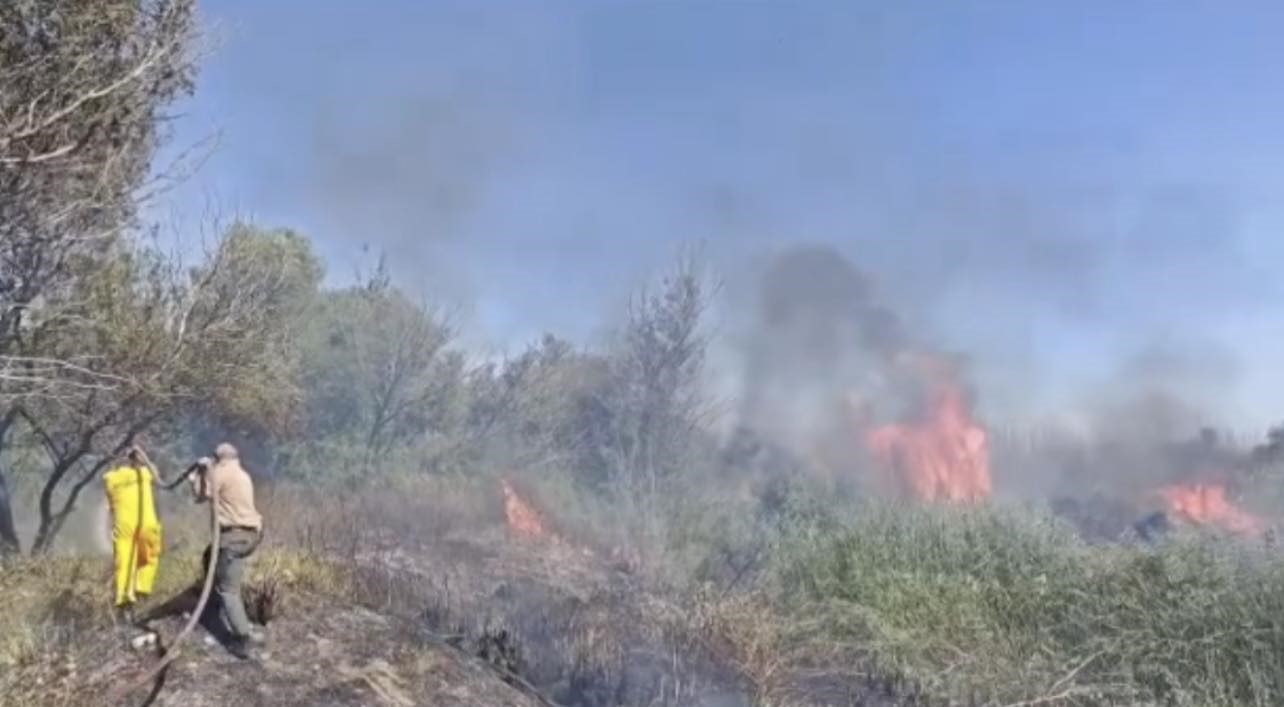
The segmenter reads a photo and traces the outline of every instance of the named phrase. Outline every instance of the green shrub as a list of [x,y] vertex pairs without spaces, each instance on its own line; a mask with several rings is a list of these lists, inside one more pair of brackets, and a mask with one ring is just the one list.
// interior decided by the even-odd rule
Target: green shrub
[[1160,547],[1090,547],[1055,522],[1020,510],[867,508],[837,534],[798,534],[779,553],[775,590],[793,612],[828,628],[816,641],[839,641],[859,647],[879,669],[911,678],[938,695],[957,698],[976,696],[1001,703],[1056,697],[1051,703],[1082,704],[1278,705],[1284,695],[1284,561],[1268,550],[1210,537],[1180,536]]

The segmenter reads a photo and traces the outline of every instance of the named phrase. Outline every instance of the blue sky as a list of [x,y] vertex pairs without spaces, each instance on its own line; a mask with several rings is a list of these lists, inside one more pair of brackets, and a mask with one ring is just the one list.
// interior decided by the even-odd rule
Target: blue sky
[[879,282],[883,292],[927,338],[973,355],[983,398],[994,413],[1049,407],[1138,369],[1128,362],[1164,360],[1156,375],[1242,425],[1284,417],[1279,366],[1284,318],[1276,269],[1283,263],[1284,87],[1275,74],[1284,63],[1284,4],[1240,2],[780,2],[689,0],[546,2],[207,0],[203,5],[213,45],[195,99],[183,109],[176,146],[219,132],[221,144],[200,173],[173,195],[175,210],[194,214],[208,198],[267,224],[296,227],[315,238],[336,280],[352,272],[365,244],[389,254],[397,277],[426,296],[458,305],[474,344],[512,348],[548,329],[590,343],[630,291],[695,240],[727,282],[722,306],[731,331],[752,298],[752,272],[790,243],[831,242]]

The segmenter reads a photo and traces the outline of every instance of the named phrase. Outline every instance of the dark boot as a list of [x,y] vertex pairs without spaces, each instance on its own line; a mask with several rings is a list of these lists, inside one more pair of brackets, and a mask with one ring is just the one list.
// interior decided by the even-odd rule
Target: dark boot
[[229,653],[241,660],[251,660],[252,656],[250,649],[250,642],[247,637],[235,636],[229,639],[226,646]]

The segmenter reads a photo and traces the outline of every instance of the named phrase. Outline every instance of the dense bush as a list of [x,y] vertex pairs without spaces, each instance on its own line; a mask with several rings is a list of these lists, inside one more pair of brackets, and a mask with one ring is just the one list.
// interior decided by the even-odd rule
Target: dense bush
[[881,671],[909,676],[935,694],[961,698],[980,695],[985,703],[1043,699],[1075,704],[1268,705],[1284,699],[1284,560],[1268,548],[1249,547],[1209,537],[1180,537],[1160,547],[1088,546],[1058,523],[1032,513],[997,510],[953,510],[880,507],[863,510],[836,533],[797,533],[778,558],[777,591],[782,603],[826,629],[818,641],[838,641],[856,646]]

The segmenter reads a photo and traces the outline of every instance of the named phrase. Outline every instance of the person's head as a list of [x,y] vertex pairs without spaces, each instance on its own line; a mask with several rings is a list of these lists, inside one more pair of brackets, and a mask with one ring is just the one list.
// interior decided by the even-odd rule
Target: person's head
[[230,443],[225,442],[218,445],[215,450],[215,459],[218,461],[228,461],[238,459],[239,454],[236,448]]
[[145,456],[141,447],[134,445],[129,447],[126,453],[126,458],[129,463],[135,465],[143,464],[145,460]]

